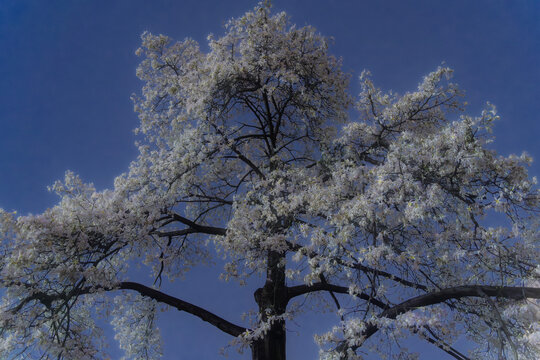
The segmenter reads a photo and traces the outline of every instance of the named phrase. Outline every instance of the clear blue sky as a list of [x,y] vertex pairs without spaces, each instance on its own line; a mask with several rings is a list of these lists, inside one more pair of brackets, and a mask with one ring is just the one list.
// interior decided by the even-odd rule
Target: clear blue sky
[[[0,0],[0,208],[36,213],[55,204],[56,198],[45,189],[69,168],[100,189],[111,187],[114,177],[127,170],[128,163],[136,156],[133,131],[138,120],[130,100],[131,93],[139,92],[141,84],[134,74],[139,60],[134,54],[144,30],[166,34],[178,40],[188,36],[204,44],[208,33],[221,34],[223,22],[255,6],[255,0],[215,1],[196,0],[54,1]],[[376,1],[370,0],[344,1],[274,0],[274,9],[287,11],[297,25],[314,25],[323,34],[334,38],[333,53],[343,58],[344,69],[353,73],[352,88],[357,93],[357,77],[363,69],[370,69],[377,85],[400,92],[415,88],[422,76],[433,70],[443,62],[456,70],[454,80],[466,91],[470,114],[477,114],[484,103],[488,100],[497,106],[501,119],[495,128],[495,148],[502,154],[528,152],[539,161],[530,168],[533,175],[540,174],[540,2],[533,0]],[[217,359],[217,350],[228,342],[228,338],[217,335],[218,331],[187,315],[167,313],[167,319],[161,322],[165,338],[165,359]],[[175,294],[194,302],[199,301],[231,320],[239,320],[238,313],[254,305],[250,294],[253,289],[242,290],[243,298],[234,296],[229,285],[213,281],[213,273],[203,269],[191,282],[174,286]],[[315,358],[316,349],[311,340],[309,327],[322,321],[312,315],[294,329],[310,335],[301,340],[292,332],[289,336],[290,359]],[[197,295],[191,291],[205,279],[216,285],[203,289]],[[237,354],[231,350],[229,358],[237,359]]]

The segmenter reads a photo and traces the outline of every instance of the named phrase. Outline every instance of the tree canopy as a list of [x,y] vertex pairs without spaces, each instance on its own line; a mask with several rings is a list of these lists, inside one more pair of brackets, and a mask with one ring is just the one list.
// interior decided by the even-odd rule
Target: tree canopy
[[[50,188],[60,196],[59,203],[41,214],[22,216],[0,211],[1,252],[0,277],[4,291],[0,311],[0,355],[76,359],[99,359],[107,356],[98,316],[110,318],[127,358],[160,358],[160,335],[155,323],[161,306],[194,315],[232,336],[232,344],[252,351],[253,359],[285,359],[286,322],[308,309],[306,301],[336,311],[336,327],[316,337],[323,359],[358,358],[369,352],[382,352],[412,336],[425,340],[455,359],[538,358],[540,350],[539,192],[527,172],[530,156],[499,156],[490,148],[492,123],[498,118],[491,104],[478,116],[465,115],[462,91],[451,81],[452,70],[442,65],[422,79],[416,90],[401,95],[376,88],[368,71],[361,74],[362,93],[354,97],[348,91],[349,76],[340,69],[340,60],[328,53],[328,40],[309,26],[299,28],[291,24],[286,13],[272,14],[269,6],[262,3],[241,17],[227,22],[223,37],[209,36],[207,53],[192,39],[176,42],[165,36],[144,33],[138,54],[143,58],[136,75],[145,82],[141,95],[133,98],[141,122],[137,130],[143,137],[138,156],[126,173],[116,178],[113,190],[98,191],[71,172]],[[217,256],[226,259],[221,278],[242,282],[261,275],[265,281],[254,293],[254,316],[238,325],[194,304],[160,290],[163,282],[189,275],[189,270]],[[135,281],[129,269],[142,263],[153,274],[154,284]],[[465,355],[454,343],[465,334],[478,348]],[[396,346],[395,358],[413,356]]]

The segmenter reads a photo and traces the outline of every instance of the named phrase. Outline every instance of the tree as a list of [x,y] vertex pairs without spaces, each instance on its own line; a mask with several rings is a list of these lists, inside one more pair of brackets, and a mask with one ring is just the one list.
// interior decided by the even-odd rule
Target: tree
[[[528,155],[501,157],[488,147],[495,110],[491,105],[478,117],[463,115],[460,89],[449,81],[452,71],[442,66],[424,78],[416,91],[399,96],[376,89],[366,71],[361,75],[362,91],[356,100],[347,93],[348,75],[341,71],[339,60],[327,53],[327,40],[310,27],[298,28],[290,24],[285,13],[271,14],[269,6],[261,4],[240,18],[229,21],[223,37],[209,37],[209,51],[205,54],[191,38],[174,44],[168,37],[145,33],[139,54],[144,58],[136,74],[145,82],[141,96],[133,99],[141,121],[138,130],[146,140],[139,146],[140,154],[127,173],[117,178],[113,190],[97,191],[71,172],[51,187],[62,198],[58,204],[39,215],[19,216],[1,211],[2,248],[1,279],[4,290],[0,320],[2,357],[39,356],[46,358],[91,359],[102,357],[104,345],[94,317],[109,314],[127,358],[155,358],[160,356],[159,334],[155,326],[156,310],[165,305],[198,317],[231,336],[238,347],[250,347],[254,359],[285,359],[286,322],[303,310],[302,303],[316,299],[334,307],[339,320],[332,332],[319,336],[322,358],[360,358],[363,351],[379,351],[410,336],[418,336],[456,358],[535,358],[540,352],[538,212],[540,197],[526,171]],[[225,279],[242,281],[261,273],[266,281],[253,294],[258,309],[250,325],[237,325],[211,312],[160,290],[162,282],[186,275],[190,268],[206,261],[220,250],[227,260],[223,273]],[[156,278],[153,285],[130,281],[130,267],[143,261]],[[467,356],[455,348],[455,341],[466,332],[478,345],[477,351]],[[397,351],[397,359],[408,355]],[[359,111],[352,116],[352,104]]]

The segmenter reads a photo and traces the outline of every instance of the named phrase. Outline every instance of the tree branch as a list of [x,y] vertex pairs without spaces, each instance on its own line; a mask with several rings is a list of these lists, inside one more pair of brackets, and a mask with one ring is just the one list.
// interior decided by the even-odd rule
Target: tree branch
[[184,224],[188,226],[197,232],[212,235],[226,235],[226,229],[224,228],[208,226],[198,224],[194,222],[175,213],[171,214],[172,219]]
[[[336,293],[349,294],[348,289],[345,287],[329,284],[326,282],[321,282],[319,283],[315,283],[311,285],[302,285],[290,287],[288,289],[288,300],[294,297],[317,291],[329,291],[331,294]],[[426,328],[435,338],[428,336],[428,334],[423,334],[423,339],[436,346],[458,360],[471,360],[449,345],[450,344],[442,343],[426,326]],[[366,301],[384,310],[390,309],[390,306],[364,293],[355,294],[353,295]]]
[[469,358],[465,356],[455,349],[446,344],[441,344],[436,340],[426,335],[424,335],[424,340],[425,340],[437,347],[448,354],[454,358],[458,360],[470,360]]
[[[338,312],[342,311],[341,310],[341,306],[338,299],[333,291],[329,291],[329,293],[333,300],[337,308]],[[328,283],[324,275],[320,273],[319,277],[322,283],[328,284]],[[343,314],[340,314],[340,318],[343,322],[343,319],[344,321]]]
[[[530,298],[540,299],[540,288],[524,287],[504,287],[481,285],[471,285],[467,286],[461,286],[449,288],[412,298],[382,312],[378,317],[381,318],[395,319],[397,316],[417,308],[438,304],[451,299],[460,299],[466,297],[484,297],[488,296],[492,297],[519,300]],[[377,332],[380,328],[371,322],[362,333],[362,343]],[[347,347],[346,341],[342,341],[336,349],[343,352]],[[352,347],[353,351],[362,344]]]
[[[365,272],[373,273],[374,275],[378,275],[389,279],[393,281],[409,287],[426,291],[429,289],[424,285],[415,283],[384,271],[368,267],[364,265],[357,263],[352,264],[348,264],[340,259],[336,258],[331,258],[339,264],[343,266],[356,269]],[[307,256],[310,257],[318,256],[317,253],[301,245],[296,244],[286,241],[287,245],[292,252],[305,251]]]
[[59,293],[51,294],[41,291],[34,292],[32,295],[22,300],[17,306],[10,310],[13,315],[25,305],[32,301],[38,301],[51,310],[55,301],[62,300],[64,307],[70,299],[75,298],[81,295],[93,293],[97,290],[109,291],[120,290],[132,290],[137,292],[142,295],[173,307],[178,310],[186,312],[200,318],[200,319],[209,323],[226,333],[236,337],[245,332],[247,329],[232,323],[216,315],[205,309],[147,286],[134,282],[120,282],[114,287],[93,286],[79,287],[75,287],[70,291],[66,293]]
[[194,229],[190,228],[186,229],[179,230],[165,231],[166,232],[154,230],[149,233],[152,235],[156,235],[159,237],[168,237],[181,236],[196,233],[200,233],[200,232]]
[[459,351],[440,339],[430,328],[428,325],[422,326],[429,333],[421,333],[423,339],[424,339],[448,354],[458,360],[472,360],[466,356]]
[[121,282],[118,287],[118,289],[127,290],[132,290],[136,291],[142,295],[149,297],[157,301],[171,306],[181,311],[184,311],[198,317],[202,320],[207,322],[226,333],[236,337],[244,333],[247,329],[234,324],[202,308],[157,290],[135,282]]
[[[330,284],[326,282],[319,282],[311,285],[301,285],[289,287],[287,289],[287,300],[291,299],[298,296],[313,292],[322,291],[328,291],[336,293],[346,294],[350,294],[348,288],[346,287]],[[381,301],[378,300],[367,294],[363,293],[354,293],[353,296],[354,296],[367,301],[380,308],[385,309],[389,309],[389,306]]]
[[[261,179],[265,179],[266,177],[265,176],[259,168],[249,159],[245,156],[238,150],[234,144],[229,145],[229,147],[233,152],[237,154],[238,158],[248,165]],[[224,139],[226,143],[229,143],[229,140],[225,134],[214,124],[212,124],[212,126]]]

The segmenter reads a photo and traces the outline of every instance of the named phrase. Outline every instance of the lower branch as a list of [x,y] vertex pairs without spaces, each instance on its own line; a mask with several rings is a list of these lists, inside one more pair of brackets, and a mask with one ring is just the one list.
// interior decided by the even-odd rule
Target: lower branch
[[[325,282],[315,283],[311,285],[301,285],[290,287],[288,289],[288,299],[305,294],[318,291],[329,291],[333,296],[333,293],[349,294],[348,288],[331,284]],[[471,360],[449,345],[445,343],[443,344],[428,327],[427,329],[435,339],[423,333],[423,339],[431,343],[455,358],[459,360]],[[384,310],[390,309],[390,306],[381,301],[376,299],[364,293],[355,294],[353,295],[362,299]]]
[[118,287],[119,289],[128,290],[133,290],[138,292],[142,295],[153,299],[159,302],[172,306],[181,311],[184,311],[198,317],[216,327],[226,333],[236,337],[245,332],[247,329],[234,324],[202,308],[157,290],[135,282],[121,282]]
[[[467,297],[484,297],[488,296],[493,297],[517,300],[521,300],[529,298],[540,299],[540,288],[524,287],[506,287],[475,285],[461,286],[444,289],[439,291],[415,297],[390,308],[382,312],[378,317],[383,318],[394,319],[399,315],[418,308],[438,304],[451,299],[459,299]],[[361,335],[364,342],[378,331],[379,327],[371,322],[366,328]],[[343,352],[347,347],[346,341],[342,341],[335,350]],[[360,345],[351,348],[355,351]]]
[[193,315],[207,322],[226,333],[236,337],[245,332],[246,328],[236,325],[220,317],[205,309],[147,286],[134,282],[120,282],[114,287],[101,287],[97,286],[75,287],[71,291],[64,293],[49,294],[45,292],[37,291],[33,292],[32,295],[22,300],[17,306],[9,311],[14,314],[31,301],[37,301],[41,303],[49,309],[52,309],[56,301],[62,301],[63,307],[71,300],[81,295],[93,293],[97,290],[109,291],[120,290],[132,290],[137,292],[142,295],[157,301]]

